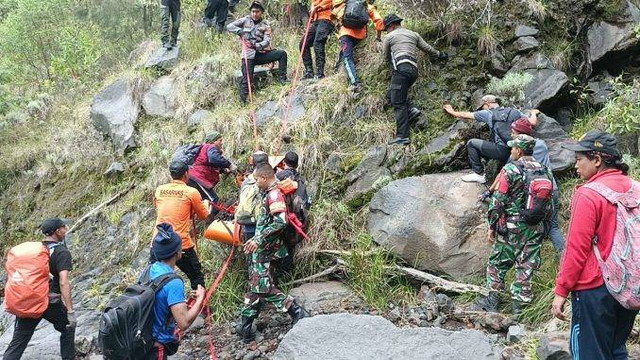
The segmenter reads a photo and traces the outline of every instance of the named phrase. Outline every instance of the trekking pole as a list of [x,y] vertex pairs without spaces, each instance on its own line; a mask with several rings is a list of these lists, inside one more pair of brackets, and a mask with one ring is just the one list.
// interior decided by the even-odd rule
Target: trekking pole
[[299,75],[301,66],[303,61],[303,55],[306,48],[307,40],[310,29],[311,24],[313,21],[313,16],[309,16],[305,29],[303,37],[302,44],[295,71],[293,80],[291,84],[291,87],[287,102],[287,104],[281,124],[281,128],[278,141],[278,145],[275,152],[278,153],[285,132],[286,124],[289,114],[291,110],[293,99],[297,83],[299,79]]
[[249,98],[250,113],[250,117],[252,121],[253,129],[253,134],[255,145],[256,152],[259,150],[259,145],[257,127],[257,122],[255,112],[253,105],[253,98],[252,81],[251,77],[249,73],[248,54],[248,46],[245,40],[242,37],[240,40],[242,48],[243,55],[245,66],[245,72],[244,76],[246,76],[248,86]]

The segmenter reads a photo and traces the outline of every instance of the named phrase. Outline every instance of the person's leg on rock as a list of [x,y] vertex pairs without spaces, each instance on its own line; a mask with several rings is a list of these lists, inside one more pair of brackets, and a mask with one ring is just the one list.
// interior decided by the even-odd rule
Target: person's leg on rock
[[360,85],[360,81],[357,72],[355,63],[354,52],[355,48],[358,44],[359,40],[347,35],[345,35],[340,38],[341,48],[341,54],[350,83],[354,88],[358,88]]
[[[316,32],[318,28],[318,21],[315,21],[310,28],[309,32],[307,34],[306,41],[304,37],[300,40],[299,47],[302,52],[302,58],[305,69],[305,72],[302,79],[310,79],[314,77],[313,60],[311,54],[311,48],[314,44],[314,41],[316,36]],[[316,55],[316,61],[318,61],[317,58],[317,52]]]
[[227,0],[219,0],[219,4],[216,13],[216,24],[217,26],[216,31],[220,34],[224,32],[225,28],[225,24],[227,20],[228,14],[228,10],[229,4]]
[[181,19],[181,4],[180,0],[169,0],[170,4],[170,9],[172,22],[171,37],[170,43],[171,47],[176,47],[178,39]]
[[215,16],[218,3],[221,0],[208,0],[207,5],[205,9],[203,20],[203,23],[208,27],[212,26]]
[[393,71],[389,93],[389,97],[394,109],[396,124],[396,138],[389,143],[392,144],[410,144],[409,133],[410,126],[408,110],[409,111],[408,93],[409,89],[417,79],[417,68],[410,64],[401,64]]
[[333,23],[328,20],[320,20],[313,24],[317,24],[317,28],[315,32],[315,36],[313,40],[313,46],[315,55],[316,63],[316,74],[317,78],[325,78],[326,51],[325,53],[326,46],[329,36],[333,33],[334,29]]
[[162,46],[167,49],[171,48],[170,28],[171,24],[170,19],[171,17],[171,13],[168,2],[163,1],[161,7],[161,38]]
[[202,268],[198,256],[193,247],[189,248],[183,249],[182,258],[176,262],[177,267],[186,274],[190,282],[190,286],[192,290],[196,290],[198,285],[205,287],[204,275],[202,272]]
[[513,238],[512,243],[515,244],[515,255],[516,259],[515,268],[515,279],[511,286],[511,292],[513,303],[513,311],[514,315],[519,315],[523,308],[528,305],[533,301],[533,295],[531,282],[534,271],[539,269],[541,264],[541,248],[544,229],[544,225],[529,226],[523,222],[518,222],[515,229],[510,229],[509,236]]
[[500,301],[499,294],[505,292],[505,280],[508,270],[514,265],[515,261],[514,247],[511,236],[503,236],[497,235],[493,245],[493,249],[489,259],[486,274],[486,282],[491,294],[487,297],[478,299],[476,306],[486,311],[497,312]]
[[14,327],[13,337],[4,354],[3,360],[17,360],[21,359],[22,355],[34,333],[35,330],[41,319],[40,318],[36,319],[16,317]]
[[278,61],[279,80],[282,84],[287,81],[287,55],[286,51],[278,49],[274,49],[265,53],[256,53],[255,65],[261,65],[270,63]]
[[468,141],[466,145],[468,155],[469,163],[473,171],[472,174],[462,176],[462,180],[466,182],[471,182],[486,183],[486,178],[484,172],[484,167],[482,163],[482,158],[490,159],[494,159],[504,163],[508,160],[510,153],[510,148],[488,141],[474,138]]

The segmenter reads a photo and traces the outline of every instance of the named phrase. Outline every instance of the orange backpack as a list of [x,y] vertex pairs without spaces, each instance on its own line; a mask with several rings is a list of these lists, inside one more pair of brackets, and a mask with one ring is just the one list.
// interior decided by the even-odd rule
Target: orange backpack
[[8,312],[22,318],[40,318],[47,308],[49,304],[49,266],[50,250],[58,244],[48,247],[40,242],[25,242],[10,249],[7,255],[7,261],[5,266],[7,274],[7,282],[5,288],[4,308]]

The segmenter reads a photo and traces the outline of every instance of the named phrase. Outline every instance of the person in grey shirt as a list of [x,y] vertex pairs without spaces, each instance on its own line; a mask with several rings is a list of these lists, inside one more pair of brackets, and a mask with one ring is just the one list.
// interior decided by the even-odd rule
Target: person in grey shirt
[[[472,169],[472,173],[461,177],[462,181],[469,182],[485,183],[486,179],[482,162],[482,158],[498,160],[503,166],[510,157],[510,149],[506,144],[511,138],[511,123],[524,116],[519,110],[509,107],[500,106],[497,97],[493,95],[486,95],[482,97],[477,105],[477,111],[473,112],[463,112],[455,111],[450,104],[445,104],[444,109],[447,113],[457,118],[465,120],[474,120],[485,123],[489,126],[491,133],[489,140],[477,139],[470,139],[466,145],[470,165]],[[531,112],[530,122],[537,123],[536,115],[540,111],[534,109]]]
[[409,134],[410,122],[420,116],[420,111],[410,105],[408,98],[408,91],[418,78],[418,54],[420,50],[441,60],[448,60],[448,54],[437,50],[429,44],[418,34],[401,26],[403,19],[392,13],[384,19],[384,27],[388,33],[383,40],[383,54],[393,67],[391,86],[388,92],[388,98],[394,108],[396,124],[396,138],[388,143],[406,145],[410,144]]

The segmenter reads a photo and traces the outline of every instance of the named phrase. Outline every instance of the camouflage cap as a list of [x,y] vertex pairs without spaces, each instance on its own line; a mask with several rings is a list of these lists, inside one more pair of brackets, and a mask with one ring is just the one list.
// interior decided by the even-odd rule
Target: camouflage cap
[[495,103],[499,102],[498,101],[498,99],[495,95],[487,94],[480,98],[476,104],[476,109],[479,110],[481,109],[484,104]]
[[522,150],[526,153],[532,153],[535,145],[535,139],[529,135],[521,134],[514,138],[514,140],[508,141],[507,145],[510,147],[516,147]]
[[213,131],[207,135],[205,139],[205,142],[208,143],[212,143],[216,141],[222,137],[222,136],[219,132],[215,131]]

